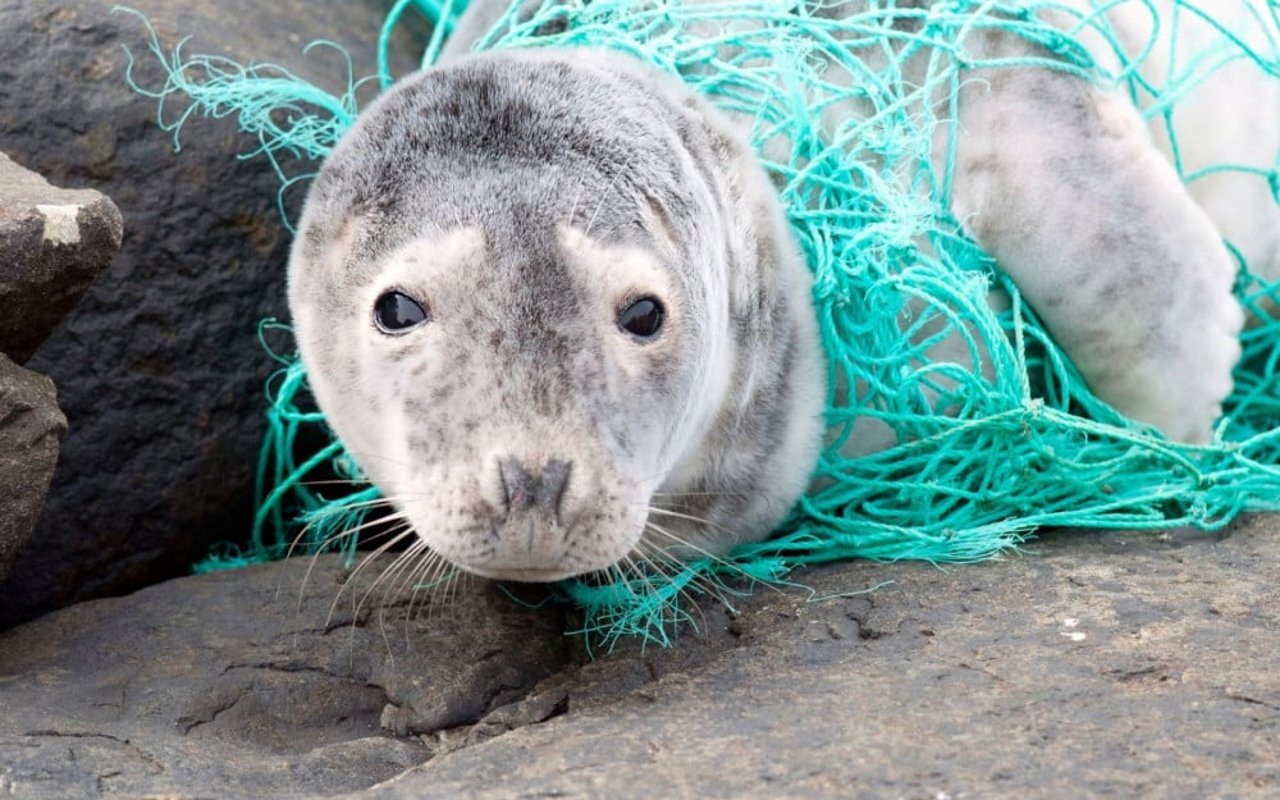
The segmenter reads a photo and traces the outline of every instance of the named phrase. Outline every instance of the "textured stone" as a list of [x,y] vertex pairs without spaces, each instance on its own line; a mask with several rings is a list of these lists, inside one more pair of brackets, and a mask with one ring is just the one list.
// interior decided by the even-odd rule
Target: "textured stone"
[[93,190],[66,190],[51,186],[40,176],[22,168],[0,152],[0,306],[6,313],[0,317],[0,351],[20,364],[25,363],[97,277],[110,264],[121,244],[123,225],[121,214],[110,200]]
[[454,590],[447,615],[423,597],[402,594],[366,596],[375,576],[371,568],[350,581],[337,556],[326,556],[312,565],[308,559],[181,579],[151,587],[126,598],[89,601],[0,635],[0,797],[167,797],[254,798],[315,797],[364,788],[426,760],[431,750],[418,737],[396,738],[384,720],[431,720],[434,725],[468,726],[491,710],[527,693],[540,678],[563,670],[569,645],[558,616],[517,606],[491,584],[473,580]]
[[58,459],[59,443],[67,428],[67,421],[57,405],[55,386],[48,377],[26,370],[0,353],[0,583],[3,583],[16,554],[28,538],[40,514],[46,493]]
[[477,797],[656,798],[1276,797],[1280,788],[1280,517],[1247,519],[1226,537],[1204,534],[1056,533],[1035,544],[1031,555],[943,571],[921,563],[831,565],[795,575],[815,591],[757,589],[731,617],[714,604],[703,606],[702,634],[681,636],[668,651],[629,642],[589,662],[562,608],[519,606],[485,581],[465,581],[409,620],[409,597],[392,594],[384,610],[350,614],[379,570],[369,567],[344,586],[336,557],[320,558],[304,590],[305,561],[174,581],[125,598],[75,606],[0,636],[0,790],[21,797],[343,797],[353,800]]
[[[387,783],[348,797],[364,800],[482,797],[738,798],[1269,797],[1280,795],[1280,678],[1274,664],[1280,648],[1280,518],[1246,521],[1226,540],[1206,534],[1058,533],[1032,546],[1032,556],[942,571],[923,564],[850,564],[797,575],[816,590],[817,603],[798,592],[759,592],[742,607],[736,644],[697,668],[665,676],[603,702],[579,699],[578,687],[569,689],[566,714],[436,758]],[[605,685],[637,659],[632,652],[599,665]],[[834,596],[887,580],[894,582],[862,596]]]
[[[264,316],[285,316],[284,273],[289,238],[276,210],[278,180],[264,159],[237,159],[257,146],[229,120],[191,118],[175,155],[172,134],[156,127],[156,103],[127,88],[125,44],[138,56],[134,78],[155,89],[164,83],[148,52],[146,31],[136,16],[109,13],[116,0],[0,0],[0,129],[3,147],[14,161],[61,186],[89,186],[111,196],[129,224],[119,256],[27,364],[55,379],[63,408],[72,422],[36,537],[21,554],[0,594],[0,629],[67,602],[127,591],[183,572],[222,536],[246,536],[252,515],[252,474],[264,426],[263,382],[275,366],[257,342],[256,324]],[[373,56],[385,3],[344,0],[218,0],[132,0],[126,3],[150,16],[165,47],[190,34],[185,51],[225,54],[242,61],[273,61],[329,89],[345,90],[346,66],[338,54],[322,48],[304,57],[301,50],[311,39],[326,38],[346,44],[355,59],[356,76],[374,73]],[[411,69],[409,38],[393,41],[394,67]],[[285,197],[295,215],[301,190]]]

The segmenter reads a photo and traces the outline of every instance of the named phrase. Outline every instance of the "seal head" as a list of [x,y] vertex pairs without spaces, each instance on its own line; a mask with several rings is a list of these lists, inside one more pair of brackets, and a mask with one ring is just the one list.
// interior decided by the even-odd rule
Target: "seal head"
[[312,185],[290,261],[288,293],[301,356],[320,409],[353,458],[433,550],[469,572],[502,579],[543,581],[605,569],[634,557],[688,558],[768,535],[806,487],[820,443],[825,389],[808,276],[766,176],[728,124],[677,82],[625,57],[589,51],[477,54],[410,78],[377,100],[335,149]]

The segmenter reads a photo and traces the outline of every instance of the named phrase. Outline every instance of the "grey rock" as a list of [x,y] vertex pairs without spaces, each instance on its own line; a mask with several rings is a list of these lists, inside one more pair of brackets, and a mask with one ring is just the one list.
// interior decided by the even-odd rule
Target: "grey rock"
[[67,421],[58,406],[54,384],[48,377],[26,370],[0,353],[0,584],[4,581],[16,554],[27,540],[40,514],[58,457],[59,443],[67,429]]
[[[0,0],[0,125],[4,149],[16,162],[61,186],[90,186],[112,197],[129,223],[119,256],[30,360],[28,366],[53,377],[72,428],[63,443],[61,459],[36,536],[22,552],[0,594],[0,629],[72,601],[125,592],[184,572],[221,537],[246,534],[252,515],[252,474],[265,424],[263,383],[275,366],[258,344],[256,326],[262,316],[285,316],[284,273],[289,238],[276,207],[278,180],[264,159],[240,160],[258,144],[237,131],[235,121],[192,118],[182,133],[182,152],[174,153],[173,135],[156,126],[156,103],[133,92],[125,83],[126,44],[138,58],[134,77],[152,90],[164,82],[148,55],[146,31],[135,16],[110,13],[116,0]],[[349,47],[357,76],[374,73],[373,56],[385,3],[342,0],[224,1],[132,0],[126,4],[149,15],[166,47],[191,34],[184,52],[225,54],[242,62],[273,61],[331,90],[345,90],[346,65],[334,51],[300,52],[311,39],[330,38]],[[393,41],[393,66],[402,73],[412,67],[413,36]],[[287,195],[286,203],[295,216],[302,192]]]
[[6,311],[0,318],[0,350],[19,364],[25,363],[97,277],[110,264],[121,244],[124,225],[119,211],[111,201],[96,191],[58,189],[36,174],[22,168],[0,152],[0,272],[0,307]]
[[[1207,534],[1057,533],[1033,545],[1031,556],[943,571],[921,564],[851,564],[798,574],[821,597],[756,592],[738,620],[739,643],[698,669],[666,676],[603,704],[577,703],[570,689],[567,714],[437,758],[379,786],[346,796],[354,800],[451,797],[942,798],[1011,797],[1274,797],[1280,790],[1280,677],[1274,667],[1280,641],[1280,519],[1246,521],[1226,540]],[[894,583],[861,596],[835,597],[888,579]]]
[[436,592],[434,604],[395,592],[360,604],[380,567],[367,567],[346,584],[336,557],[321,557],[303,588],[306,561],[174,581],[123,599],[80,604],[0,636],[0,788],[21,797],[343,797],[352,800],[475,797],[693,798],[1275,797],[1280,788],[1280,519],[1243,520],[1229,534],[1053,533],[1006,561],[938,569],[922,563],[832,565],[795,574],[814,591],[758,589],[731,613],[704,603],[699,633],[685,632],[668,651],[629,641],[591,662],[577,638],[560,633],[578,622],[554,606],[528,609],[478,579]]
[[370,590],[378,568],[365,568],[352,579],[337,556],[325,556],[313,564],[307,559],[180,579],[152,587],[125,598],[89,601],[0,635],[0,795],[22,797],[124,797],[155,796],[237,798],[315,797],[364,788],[425,760],[431,751],[417,736],[396,737],[384,720],[429,720],[436,725],[468,726],[496,707],[525,694],[543,677],[563,670],[571,648],[558,616],[520,607],[490,584],[472,580],[450,590],[448,612],[425,596]]

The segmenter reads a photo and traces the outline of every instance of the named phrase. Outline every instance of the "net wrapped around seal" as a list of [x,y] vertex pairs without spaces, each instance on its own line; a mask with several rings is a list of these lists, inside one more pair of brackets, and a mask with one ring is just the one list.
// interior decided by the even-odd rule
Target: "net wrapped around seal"
[[[1212,531],[1246,511],[1280,510],[1280,285],[1259,280],[1241,256],[1237,294],[1254,320],[1241,336],[1244,354],[1212,444],[1200,447],[1172,443],[1098,401],[1016,291],[946,210],[947,168],[932,164],[929,150],[939,129],[954,143],[953,98],[975,69],[1053,69],[1122,90],[1172,137],[1176,102],[1214,70],[1242,62],[1280,81],[1280,23],[1276,6],[1244,1],[1240,19],[1217,20],[1189,0],[1175,0],[1163,12],[1153,0],[1123,0],[1152,15],[1152,38],[1129,59],[1102,12],[1083,13],[1058,3],[872,0],[845,17],[824,14],[819,5],[769,0],[717,4],[620,0],[551,0],[540,5],[518,4],[477,44],[477,49],[591,46],[624,51],[679,76],[716,106],[753,117],[752,144],[787,140],[791,152],[763,157],[815,279],[813,291],[832,383],[859,388],[844,406],[828,400],[829,444],[816,467],[817,482],[770,541],[740,547],[727,557],[556,586],[584,609],[585,629],[607,643],[629,634],[664,643],[686,614],[688,595],[711,591],[727,601],[751,579],[778,582],[795,566],[851,558],[974,561],[1014,548],[1041,526],[1147,529],[1192,525]],[[268,386],[270,427],[259,468],[259,512],[250,551],[212,557],[205,568],[281,556],[302,524],[307,524],[305,547],[354,545],[339,533],[359,527],[377,491],[365,485],[309,399],[300,362],[281,355],[282,366]],[[333,94],[271,66],[243,67],[219,58],[164,51],[152,44],[170,74],[164,88],[143,91],[159,101],[161,123],[177,132],[193,112],[236,117],[283,179],[282,192],[307,179],[355,117],[358,81]],[[433,63],[461,8],[457,4],[399,0],[384,26],[381,86],[389,86],[384,46],[403,13],[423,13],[436,24],[422,61]],[[1199,51],[1178,53],[1157,83],[1139,70],[1156,37],[1174,35],[1188,20],[1217,34]],[[980,59],[966,47],[975,31],[996,28],[1034,44],[1033,55],[997,61]],[[1188,184],[1228,171],[1262,182],[1280,204],[1280,148],[1270,164],[1221,164],[1180,175]],[[842,458],[839,448],[869,426],[889,427],[898,443],[867,456]],[[849,100],[858,112],[835,127],[815,124],[821,107]],[[948,337],[963,343],[963,359],[930,361],[930,346]],[[307,484],[320,470],[358,481],[343,492]],[[1081,42],[1108,42],[1115,62],[1096,63]],[[1008,307],[987,301],[993,286],[1008,292]],[[910,59],[928,64],[921,80],[903,68]],[[829,81],[833,63],[857,79]],[[319,431],[329,444],[307,449]]]

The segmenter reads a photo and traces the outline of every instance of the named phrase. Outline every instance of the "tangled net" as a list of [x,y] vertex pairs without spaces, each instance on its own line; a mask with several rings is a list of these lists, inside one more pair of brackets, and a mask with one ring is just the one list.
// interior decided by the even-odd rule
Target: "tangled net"
[[[609,644],[624,635],[664,643],[688,613],[681,596],[710,592],[729,602],[741,577],[780,583],[795,566],[853,558],[967,563],[1016,547],[1041,526],[1148,529],[1191,525],[1213,531],[1245,511],[1280,510],[1280,320],[1275,311],[1280,284],[1260,281],[1240,256],[1239,298],[1259,323],[1246,330],[1233,393],[1210,446],[1179,445],[1120,415],[1094,396],[1011,284],[960,228],[941,201],[950,177],[930,164],[930,143],[938,126],[956,126],[924,98],[955,97],[968,72],[982,68],[1050,68],[1124,90],[1172,136],[1175,103],[1215,69],[1242,60],[1280,81],[1277,6],[1248,6],[1262,46],[1185,0],[1162,15],[1153,0],[1116,0],[1087,15],[1048,0],[1008,3],[951,0],[929,4],[869,1],[867,10],[839,19],[823,18],[812,4],[769,0],[712,4],[641,0],[549,0],[537,8],[511,9],[477,49],[594,46],[624,51],[677,75],[719,107],[754,116],[753,144],[784,136],[794,145],[787,160],[765,161],[815,278],[814,295],[831,378],[866,390],[827,411],[831,440],[815,468],[822,487],[805,496],[770,541],[740,547],[722,561],[707,559],[599,584],[570,579],[555,588],[584,609],[585,631]],[[152,51],[166,66],[169,82],[156,92],[161,122],[176,132],[193,112],[236,117],[281,175],[282,191],[309,176],[355,116],[357,80],[336,96],[272,66],[242,67],[222,59],[164,52],[153,39]],[[282,367],[269,383],[269,428],[259,468],[259,508],[249,552],[213,557],[204,568],[281,556],[301,520],[312,548],[360,524],[377,490],[368,485],[331,497],[304,482],[323,469],[360,479],[309,398],[301,364],[281,356]],[[1158,36],[1170,35],[1189,19],[1212,26],[1220,40],[1200,52],[1178,54],[1158,85],[1137,70]],[[461,9],[457,1],[399,0],[384,25],[377,80],[389,86],[386,46],[402,15],[414,8],[436,24],[422,61],[429,66]],[[1128,2],[1140,6],[1160,23],[1137,57],[1128,61],[1102,12]],[[996,27],[1037,44],[1039,56],[983,61],[965,49],[972,32]],[[897,433],[897,445],[864,457],[842,458],[839,447],[867,420],[879,420]],[[1280,204],[1280,161],[1269,164],[1222,164],[1181,176],[1187,184],[1229,170],[1266,182]],[[814,124],[814,109],[852,97],[865,112],[828,131]],[[933,344],[953,335],[968,343],[965,364],[932,362],[925,354]],[[1109,42],[1122,68],[1107,70],[1081,45],[1085,34]],[[909,83],[902,65],[925,53],[929,64],[924,82]],[[823,79],[831,63],[858,77],[851,88]],[[996,311],[987,301],[993,284],[1009,293],[1010,306]],[[299,444],[319,431],[329,443],[317,450]]]

